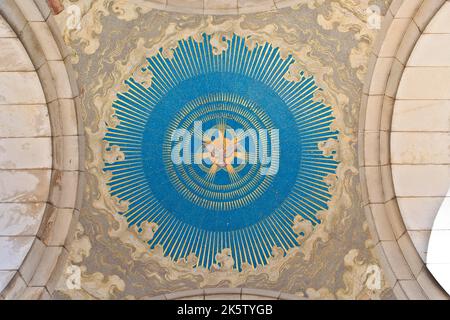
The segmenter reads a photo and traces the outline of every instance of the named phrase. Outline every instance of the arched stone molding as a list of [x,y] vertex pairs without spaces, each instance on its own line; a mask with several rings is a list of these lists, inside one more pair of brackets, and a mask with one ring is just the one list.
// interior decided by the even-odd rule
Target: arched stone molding
[[208,288],[206,289],[202,289],[182,291],[165,294],[147,298],[145,299],[154,300],[302,300],[301,297],[291,294],[283,293],[278,291],[244,288]]
[[301,0],[146,0],[146,5],[151,8],[172,12],[196,14],[215,15],[229,15],[246,14],[271,11],[293,6],[304,1]]
[[392,119],[400,82],[404,73],[405,67],[417,41],[435,15],[447,1],[443,0],[394,0],[391,5],[385,18],[377,42],[374,47],[363,92],[359,134],[359,159],[361,170],[362,193],[365,211],[375,243],[375,248],[383,268],[385,277],[398,299],[447,299],[448,295],[442,289],[431,275],[425,265],[412,241],[399,208],[398,200],[393,180],[391,143]]
[[448,292],[450,292],[450,275],[448,271],[450,270],[450,252],[448,249],[448,243],[450,243],[450,189],[440,208],[432,227],[428,245],[427,258],[426,263],[427,267],[443,288]]
[[[441,285],[448,274],[444,262],[449,261],[447,248],[450,239],[447,235],[450,227],[446,221],[450,211],[439,210],[444,200],[449,195],[450,177],[450,154],[449,149],[450,125],[450,3],[448,0],[434,16],[418,40],[407,62],[400,82],[394,107],[391,135],[391,157],[394,187],[398,200],[400,211],[407,231],[422,260]],[[432,229],[434,233],[434,241],[431,241]],[[441,248],[438,252],[432,248]]]
[[[69,59],[69,52],[59,34],[58,28],[45,0],[1,0],[0,5],[1,24],[0,32],[6,32],[15,39],[30,63],[28,73],[36,75],[36,80],[31,87],[26,82],[18,80],[10,83],[11,87],[1,92],[19,93],[25,101],[13,101],[7,106],[10,110],[8,118],[3,111],[0,122],[11,121],[22,125],[12,126],[8,138],[19,138],[24,130],[31,131],[34,124],[42,124],[41,132],[27,133],[29,148],[8,148],[3,156],[11,160],[9,166],[21,166],[19,170],[9,170],[4,163],[0,164],[0,175],[4,170],[12,177],[8,180],[1,178],[4,185],[0,192],[0,203],[4,206],[0,218],[0,241],[9,238],[9,246],[4,244],[0,245],[0,255],[3,261],[15,261],[14,265],[0,266],[0,299],[40,299],[49,298],[60,276],[68,254],[66,248],[74,231],[78,218],[84,180],[83,163],[84,140],[82,123],[79,111],[79,91]],[[38,101],[30,101],[33,91],[42,93]],[[0,103],[0,110],[4,111],[5,103]]]
[[[23,242],[26,237],[32,237],[26,246],[22,246],[24,253],[15,266],[2,271],[0,298],[42,298],[49,297],[62,270],[67,252],[65,248],[78,215],[83,177],[82,171],[83,131],[79,117],[78,89],[68,61],[68,52],[59,36],[56,25],[44,0],[1,0],[0,13],[14,32],[7,37],[19,39],[32,62],[32,67],[28,72],[36,72],[45,98],[42,104],[47,106],[50,120],[53,157],[49,166],[44,160],[44,168],[38,169],[45,172],[39,181],[52,180],[50,185],[39,193],[28,192],[26,197],[23,190],[7,197],[8,203],[31,206],[42,202],[43,208],[36,228],[25,235],[16,235]],[[365,85],[361,114],[359,147],[362,187],[365,210],[386,277],[398,298],[428,298],[437,299],[448,298],[427,270],[411,239],[399,208],[392,176],[391,146],[392,116],[397,91],[406,64],[417,41],[431,19],[447,1],[441,0],[394,0],[386,16],[378,42],[374,50],[368,77]],[[205,289],[195,295],[191,292],[189,297],[244,297],[251,294],[251,289]],[[200,8],[197,13],[208,13],[207,8]],[[283,4],[274,2],[275,8],[281,8]],[[276,293],[281,300],[285,295]],[[295,1],[285,1],[291,6]],[[166,294],[166,299],[175,297]],[[171,10],[167,2],[165,9]],[[269,298],[270,294],[260,296]],[[15,182],[23,179],[11,179]]]

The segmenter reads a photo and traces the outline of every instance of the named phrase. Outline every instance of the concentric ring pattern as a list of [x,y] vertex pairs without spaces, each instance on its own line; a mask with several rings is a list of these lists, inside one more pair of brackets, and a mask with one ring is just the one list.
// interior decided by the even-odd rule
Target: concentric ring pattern
[[316,213],[327,208],[331,195],[323,177],[336,173],[337,163],[332,156],[325,156],[317,146],[321,142],[337,138],[338,133],[330,128],[334,119],[331,107],[313,97],[319,89],[312,76],[308,77],[301,73],[298,81],[288,81],[285,76],[289,68],[295,61],[293,56],[282,58],[278,49],[267,43],[248,46],[249,39],[235,35],[231,39],[221,38],[227,48],[218,51],[211,35],[203,34],[201,42],[190,38],[179,41],[177,47],[171,50],[170,58],[163,55],[163,50],[147,59],[148,63],[141,71],[148,76],[148,81],[139,82],[132,77],[125,82],[129,90],[118,94],[113,107],[118,124],[109,126],[104,139],[108,143],[107,152],[116,147],[125,155],[113,163],[105,163],[105,170],[111,174],[108,184],[112,196],[128,203],[128,209],[120,214],[125,216],[130,227],[150,236],[145,239],[151,250],[158,246],[162,247],[164,254],[175,261],[196,255],[196,267],[220,268],[219,256],[228,255],[235,269],[240,270],[245,263],[254,267],[268,263],[274,247],[282,248],[286,253],[292,248],[301,245],[303,233],[294,227],[295,222],[304,221],[314,226],[320,223]]

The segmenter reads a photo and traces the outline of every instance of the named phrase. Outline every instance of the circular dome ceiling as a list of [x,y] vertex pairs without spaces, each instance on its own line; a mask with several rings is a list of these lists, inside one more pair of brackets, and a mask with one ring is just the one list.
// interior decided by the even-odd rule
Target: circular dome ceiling
[[194,255],[197,267],[210,268],[217,263],[217,254],[225,254],[232,258],[233,268],[240,270],[244,264],[255,266],[267,264],[273,247],[282,248],[286,253],[291,247],[300,246],[305,233],[321,222],[316,213],[328,208],[327,203],[331,197],[324,177],[335,173],[338,162],[318,149],[318,143],[337,138],[337,132],[330,128],[333,118],[331,107],[313,97],[319,89],[313,78],[300,73],[297,81],[288,81],[285,76],[294,60],[292,56],[282,58],[277,48],[268,43],[249,46],[249,39],[234,35],[231,39],[221,38],[225,46],[220,50],[212,47],[212,35],[203,34],[203,39],[197,41],[192,38],[180,40],[167,58],[161,49],[157,54],[146,58],[148,63],[142,70],[143,78],[139,80],[132,77],[125,81],[129,90],[118,94],[113,106],[118,123],[110,126],[104,139],[110,148],[120,149],[123,156],[112,163],[105,163],[105,171],[112,175],[109,184],[111,195],[129,204],[127,210],[120,213],[127,219],[129,227],[146,234],[149,248],[162,247],[165,255],[176,261]]

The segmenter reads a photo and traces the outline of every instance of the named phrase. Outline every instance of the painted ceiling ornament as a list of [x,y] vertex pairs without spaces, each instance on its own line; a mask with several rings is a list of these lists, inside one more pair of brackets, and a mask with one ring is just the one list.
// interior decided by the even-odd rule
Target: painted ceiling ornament
[[106,153],[120,152],[121,157],[110,157],[103,168],[111,177],[108,182],[111,196],[128,203],[128,209],[120,214],[127,219],[128,226],[138,232],[152,251],[156,248],[175,261],[195,256],[196,267],[217,270],[222,268],[240,270],[247,265],[255,267],[269,263],[274,251],[282,250],[285,255],[293,248],[301,246],[321,222],[319,212],[327,210],[331,196],[326,178],[335,174],[338,164],[332,154],[324,154],[318,145],[337,139],[339,133],[331,128],[334,119],[331,107],[314,97],[320,89],[313,78],[300,72],[298,80],[287,80],[288,69],[296,60],[291,56],[281,57],[279,49],[268,43],[248,45],[250,39],[234,35],[230,38],[202,34],[201,42],[190,38],[179,41],[168,58],[163,53],[163,49],[147,59],[148,64],[140,71],[139,80],[132,77],[125,81],[129,90],[118,94],[113,106],[118,123],[110,126],[104,138],[108,145]]

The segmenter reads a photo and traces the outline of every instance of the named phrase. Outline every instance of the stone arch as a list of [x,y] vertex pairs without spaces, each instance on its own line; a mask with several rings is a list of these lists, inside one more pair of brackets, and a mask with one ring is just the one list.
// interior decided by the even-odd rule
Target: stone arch
[[[399,199],[405,190],[402,185],[411,181],[408,171],[408,164],[400,163],[405,146],[401,140],[401,134],[396,134],[396,127],[400,124],[398,116],[403,100],[411,100],[407,92],[411,92],[411,84],[407,84],[411,69],[409,63],[417,42],[438,11],[443,10],[449,5],[448,1],[442,0],[394,0],[391,5],[386,16],[371,58],[368,75],[364,87],[360,117],[359,136],[359,160],[361,168],[361,177],[364,208],[375,243],[375,248],[382,265],[386,278],[398,299],[447,299],[448,295],[440,287],[427,269],[418,249],[412,239],[413,233],[408,228],[408,219],[411,215],[410,209],[406,208]],[[431,178],[427,183],[431,189],[440,188]],[[429,82],[424,91],[434,93]],[[438,211],[429,207],[430,215],[434,214]],[[407,133],[410,140],[412,132]],[[399,180],[399,174],[405,177]],[[441,185],[449,181],[437,183]],[[410,150],[414,146],[409,145]]]
[[45,0],[1,0],[0,5],[0,51],[9,43],[11,52],[10,58],[17,63],[10,64],[8,72],[0,81],[4,98],[0,103],[0,127],[7,130],[2,130],[0,141],[4,146],[0,159],[0,173],[3,184],[0,188],[0,243],[0,299],[37,299],[50,297],[63,268],[68,253],[66,249],[77,222],[83,186],[83,153],[84,139],[79,107],[79,90],[69,60],[71,55],[59,34],[55,21]]

